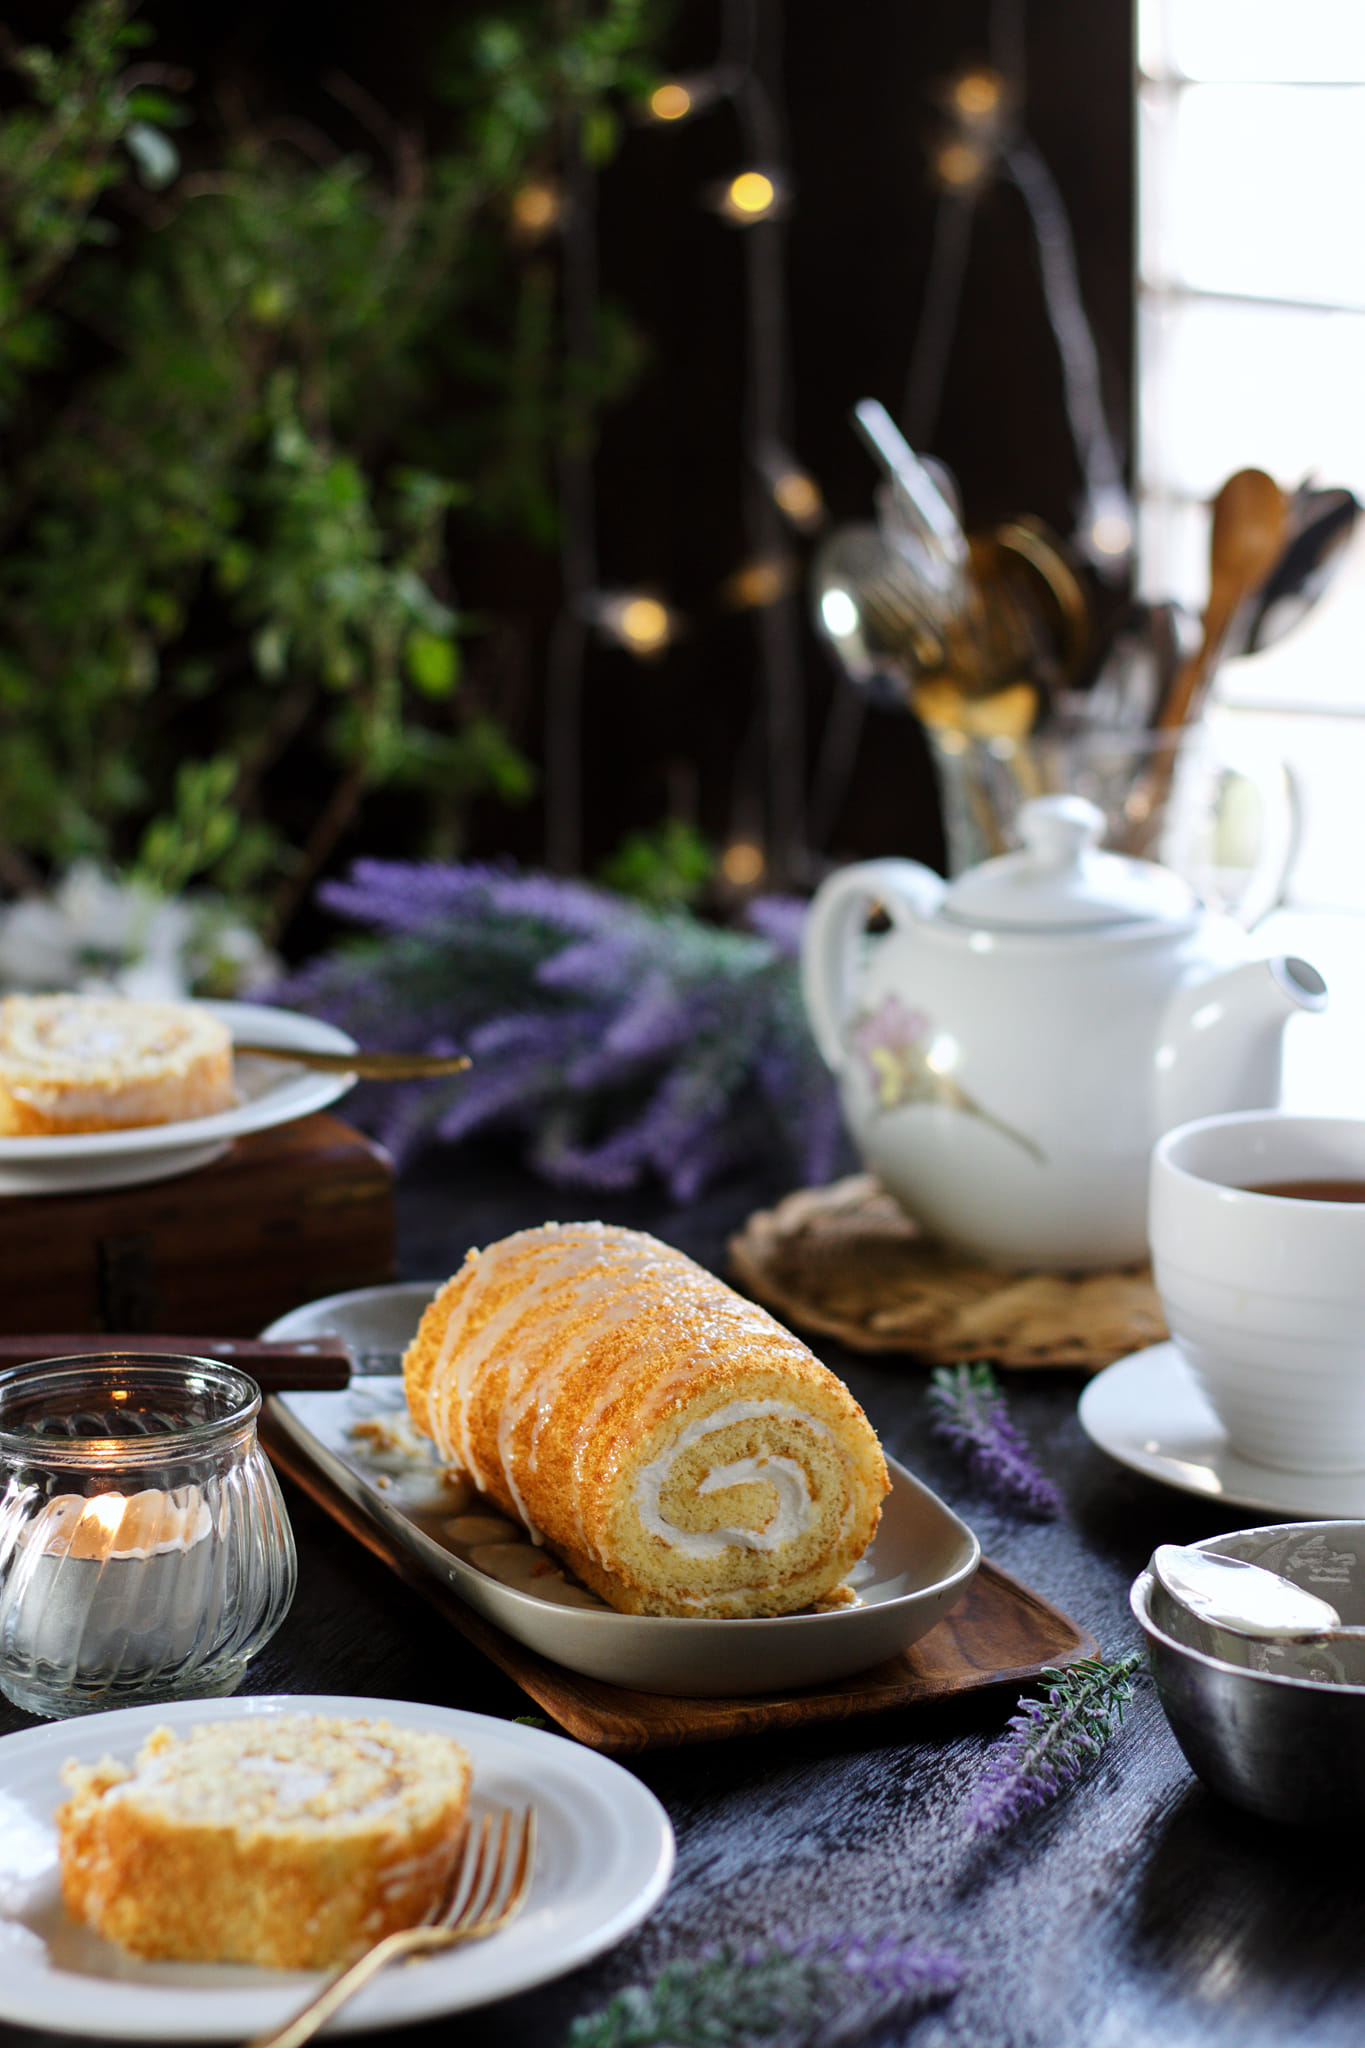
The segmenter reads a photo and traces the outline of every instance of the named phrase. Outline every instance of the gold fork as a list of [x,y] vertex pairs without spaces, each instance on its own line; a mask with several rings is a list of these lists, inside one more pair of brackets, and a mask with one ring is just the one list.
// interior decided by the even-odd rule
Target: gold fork
[[250,2041],[246,2048],[295,2048],[309,2040],[356,1993],[392,1961],[440,1951],[466,1941],[484,1938],[507,1926],[521,1910],[530,1887],[534,1860],[536,1821],[534,1808],[526,1808],[514,1839],[514,1816],[506,1808],[469,1827],[460,1858],[446,1892],[423,1924],[391,1933],[334,1976],[282,2026]]

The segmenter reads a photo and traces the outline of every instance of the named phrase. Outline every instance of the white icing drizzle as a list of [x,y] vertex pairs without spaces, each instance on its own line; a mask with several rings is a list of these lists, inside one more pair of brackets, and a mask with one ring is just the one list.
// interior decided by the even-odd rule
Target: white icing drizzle
[[[552,1407],[556,1382],[612,1324],[622,1324],[638,1314],[638,1303],[628,1298],[640,1272],[603,1266],[597,1240],[568,1235],[547,1241],[543,1232],[521,1232],[475,1256],[461,1303],[450,1317],[432,1373],[429,1396],[431,1418],[442,1454],[459,1460],[480,1491],[488,1491],[488,1477],[476,1457],[472,1434],[473,1407],[483,1373],[494,1365],[505,1365],[508,1379],[498,1414],[496,1444],[500,1474],[534,1541],[542,1540],[512,1471],[512,1443],[517,1426],[534,1410],[536,1417],[527,1461],[534,1469],[540,1431]],[[498,1285],[498,1266],[524,1248],[528,1239],[537,1239],[545,1252],[531,1281],[514,1289],[505,1303],[472,1335],[465,1335],[481,1293]],[[512,1335],[523,1320],[535,1328],[535,1343],[517,1348]],[[459,1433],[452,1442],[445,1420],[454,1413]],[[564,1297],[555,1308],[546,1308],[546,1299],[558,1292]],[[572,1321],[580,1326],[575,1338],[568,1329]]]
[[[474,1444],[473,1413],[488,1372],[505,1370],[495,1430],[496,1470],[534,1542],[542,1541],[513,1468],[524,1455],[526,1471],[536,1470],[540,1437],[564,1379],[613,1331],[636,1319],[667,1324],[673,1304],[688,1339],[676,1366],[667,1373],[648,1332],[640,1349],[618,1345],[576,1417],[567,1492],[580,1549],[610,1569],[611,1561],[601,1541],[590,1538],[583,1520],[585,1469],[610,1410],[647,1376],[650,1413],[659,1417],[707,1364],[733,1358],[737,1344],[781,1330],[765,1310],[728,1290],[694,1290],[692,1261],[646,1235],[594,1225],[548,1225],[518,1233],[470,1256],[436,1356],[427,1390],[428,1423],[443,1457],[460,1463],[480,1492],[487,1492],[495,1475],[482,1466]],[[795,1403],[773,1400],[738,1400],[690,1422],[636,1478],[636,1501],[645,1527],[684,1556],[707,1556],[735,1546],[757,1552],[774,1552],[811,1525],[812,1507],[807,1476],[797,1459],[765,1452],[720,1468],[702,1481],[702,1492],[758,1481],[775,1487],[778,1506],[763,1529],[681,1530],[663,1516],[658,1499],[675,1460],[687,1447],[732,1422],[771,1416],[797,1421],[834,1444],[847,1472],[853,1462],[850,1450],[826,1424]],[[473,1329],[480,1307],[500,1286],[508,1266],[516,1267],[516,1281],[501,1306]],[[845,1486],[843,1528],[854,1514],[854,1487]],[[528,1416],[532,1419],[529,1442],[515,1451]]]

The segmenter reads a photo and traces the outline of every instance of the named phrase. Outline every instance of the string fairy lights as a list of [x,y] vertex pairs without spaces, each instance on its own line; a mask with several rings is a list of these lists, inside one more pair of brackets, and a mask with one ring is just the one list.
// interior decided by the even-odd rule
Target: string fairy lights
[[773,168],[750,167],[737,173],[713,190],[711,202],[717,212],[732,225],[747,227],[775,218],[787,208],[790,196],[782,175]]
[[[662,130],[726,109],[737,127],[736,167],[697,196],[701,204],[744,239],[744,289],[742,437],[744,557],[716,590],[719,607],[753,614],[758,674],[750,720],[736,757],[719,875],[733,891],[799,886],[816,873],[810,846],[822,846],[839,813],[855,764],[867,700],[845,683],[836,687],[807,796],[800,607],[804,574],[798,541],[819,532],[828,517],[820,484],[790,451],[791,391],[784,236],[794,197],[781,110],[782,0],[720,0],[720,48],[710,68],[659,80],[634,110],[639,121]],[[1118,450],[1106,418],[1095,345],[1083,308],[1068,217],[1046,164],[1024,130],[1024,0],[990,0],[989,52],[940,82],[926,146],[935,205],[924,294],[907,370],[900,424],[912,448],[932,446],[959,314],[976,208],[996,185],[1009,184],[1023,201],[1036,245],[1044,299],[1061,366],[1066,413],[1084,484],[1071,544],[1104,576],[1121,577],[1132,552],[1134,522]],[[558,234],[562,250],[566,405],[571,415],[559,464],[563,601],[547,659],[545,762],[547,862],[553,871],[576,872],[582,855],[581,782],[583,667],[590,635],[647,664],[657,662],[689,631],[689,620],[656,590],[603,587],[599,581],[587,398],[596,347],[595,179],[574,132],[568,136],[561,179],[531,179],[509,201],[509,232],[528,244]]]
[[602,636],[642,660],[656,659],[681,635],[681,616],[655,594],[643,590],[594,593],[589,609],[592,622]]
[[1000,179],[1013,185],[1025,204],[1037,249],[1046,311],[1061,361],[1065,409],[1084,483],[1071,543],[1103,576],[1116,579],[1126,571],[1136,529],[1116,444],[1108,424],[1101,389],[1097,351],[1081,297],[1072,235],[1064,203],[1041,153],[1023,130],[1023,0],[998,0],[992,11],[993,63],[968,65],[942,83],[936,94],[939,113],[929,152],[931,180],[939,193],[922,318],[915,341],[902,416],[908,440],[919,448],[931,439],[940,404],[950,345],[956,326],[975,204]]
[[560,226],[563,217],[564,203],[562,191],[556,182],[547,178],[527,180],[512,193],[508,207],[509,220],[514,239],[524,243],[537,243],[552,233]]
[[[826,511],[818,483],[787,450],[789,374],[781,223],[793,199],[777,91],[782,23],[780,0],[722,0],[720,50],[709,71],[661,80],[637,110],[652,125],[671,127],[713,107],[730,106],[739,132],[739,164],[702,196],[704,205],[745,236],[744,517],[747,554],[718,592],[721,607],[754,613],[759,662],[755,710],[740,751],[731,801],[731,831],[720,864],[723,880],[736,890],[800,879],[804,868],[802,688],[798,615],[801,569],[784,537],[789,529],[808,535],[822,524]],[[686,619],[656,592],[599,587],[591,463],[583,452],[588,436],[570,433],[560,467],[563,602],[547,659],[545,739],[546,856],[552,871],[573,872],[581,861],[581,723],[585,634],[592,633],[643,662],[656,661],[686,632]],[[558,231],[563,243],[567,391],[581,385],[594,354],[593,315],[597,267],[592,178],[574,136],[568,150],[565,187],[535,180],[512,197],[511,231],[525,241]]]

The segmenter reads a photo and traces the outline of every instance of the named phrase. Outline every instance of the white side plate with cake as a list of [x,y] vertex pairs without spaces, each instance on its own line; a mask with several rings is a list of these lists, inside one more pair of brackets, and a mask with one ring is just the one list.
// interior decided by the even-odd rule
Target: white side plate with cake
[[654,1795],[620,1766],[559,1736],[453,1709],[409,1702],[303,1695],[250,1697],[129,1709],[46,1725],[0,1739],[0,2018],[15,2024],[110,2038],[180,2041],[244,2040],[284,2022],[320,1982],[320,1974],[243,1965],[143,1961],[71,1921],[61,1903],[55,1811],[68,1794],[60,1773],[68,1759],[94,1764],[106,1754],[130,1763],[154,1728],[186,1729],[228,1719],[313,1713],[384,1720],[397,1727],[450,1735],[468,1752],[473,1772],[472,1811],[533,1803],[539,1827],[533,1888],[519,1918],[491,1938],[380,1975],[330,2025],[335,2033],[387,2028],[464,2010],[532,1988],[577,1967],[624,1938],[647,1915],[666,1888],[674,1860],[673,1829]]
[[[310,1071],[270,1059],[244,1057],[234,1063],[239,1101],[228,1109],[183,1121],[56,1135],[0,1137],[0,1195],[32,1195],[139,1184],[183,1173],[211,1163],[239,1136],[297,1120],[329,1106],[354,1086],[354,1076]],[[299,1050],[346,1052],[355,1050],[355,1041],[336,1027],[305,1015],[265,1005],[235,1002],[206,1002],[196,1005],[221,1021],[236,1039]]]

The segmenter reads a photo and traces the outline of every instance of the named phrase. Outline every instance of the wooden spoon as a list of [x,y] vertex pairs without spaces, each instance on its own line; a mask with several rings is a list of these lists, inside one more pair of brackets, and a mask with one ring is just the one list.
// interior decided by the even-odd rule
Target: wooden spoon
[[1217,665],[1218,655],[1239,606],[1260,587],[1278,563],[1287,535],[1289,504],[1279,485],[1261,469],[1245,469],[1228,478],[1213,500],[1210,545],[1210,585],[1200,646],[1178,670],[1156,717],[1157,730],[1172,730],[1192,722],[1202,707],[1203,696]]
[[[1289,501],[1279,486],[1264,470],[1248,469],[1230,475],[1213,500],[1210,542],[1210,584],[1199,647],[1177,670],[1156,711],[1153,730],[1174,736],[1197,721],[1229,630],[1241,605],[1258,591],[1280,560],[1289,524]],[[1128,824],[1119,849],[1130,855],[1146,857],[1159,837],[1178,759],[1178,746],[1174,743],[1150,767],[1131,792],[1124,809]]]

